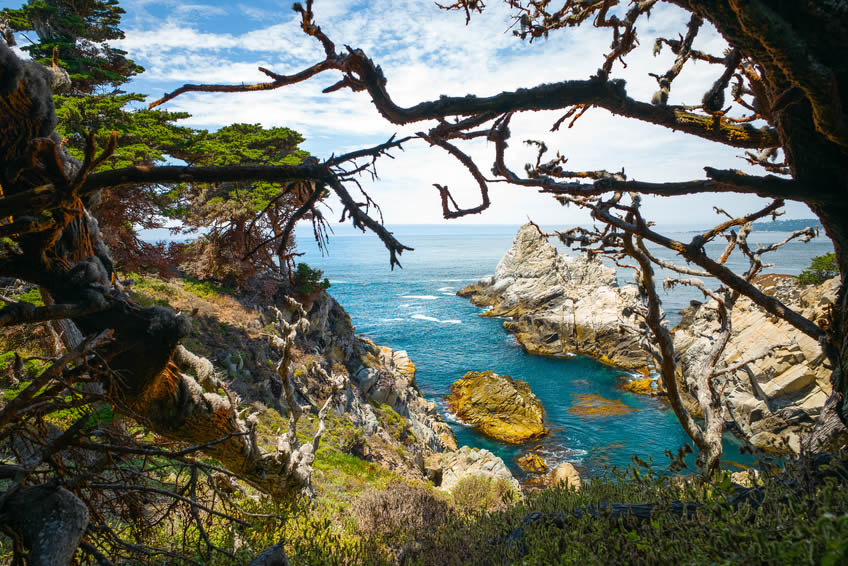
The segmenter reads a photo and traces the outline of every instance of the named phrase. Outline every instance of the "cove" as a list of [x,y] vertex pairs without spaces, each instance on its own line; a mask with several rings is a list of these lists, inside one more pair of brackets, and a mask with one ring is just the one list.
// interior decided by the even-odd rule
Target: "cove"
[[[389,270],[387,253],[375,236],[341,231],[331,238],[328,255],[323,255],[302,236],[300,248],[307,253],[299,260],[323,270],[332,283],[330,292],[349,313],[358,332],[390,348],[406,350],[417,367],[417,382],[426,397],[439,403],[444,418],[451,423],[460,445],[487,448],[501,457],[519,478],[523,477],[514,460],[531,449],[537,449],[550,466],[570,460],[585,477],[603,473],[608,467],[629,465],[633,456],[652,461],[659,472],[670,463],[665,453],[691,443],[668,406],[660,399],[636,395],[617,388],[622,371],[583,357],[549,358],[527,355],[502,325],[502,320],[478,316],[483,310],[454,295],[458,289],[492,273],[500,258],[510,246],[517,227],[511,226],[406,226],[393,228],[400,240],[416,249],[402,256],[403,269]],[[491,370],[527,381],[546,409],[546,420],[553,433],[541,441],[515,446],[490,440],[452,419],[441,402],[453,381],[471,371]],[[622,414],[606,416],[581,416],[571,409],[591,395],[622,402],[635,410]],[[791,265],[778,265],[780,271],[796,273],[809,263],[809,257],[823,253],[824,242],[790,249]],[[724,462],[733,470],[733,462],[745,465],[753,462],[754,456],[740,451],[743,442],[726,433]],[[670,316],[688,303],[688,297],[672,295],[663,298]],[[689,467],[693,470],[694,456],[688,457]]]

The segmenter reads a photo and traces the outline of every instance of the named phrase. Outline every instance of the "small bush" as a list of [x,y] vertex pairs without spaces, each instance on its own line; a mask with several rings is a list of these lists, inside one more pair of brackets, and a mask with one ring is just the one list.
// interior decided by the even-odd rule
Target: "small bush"
[[504,509],[519,499],[519,495],[512,484],[504,478],[496,478],[484,475],[476,475],[463,478],[457,484],[452,491],[454,505],[460,512],[471,515]]
[[832,252],[821,256],[814,257],[811,262],[811,265],[797,276],[799,283],[803,285],[818,285],[831,278],[839,275],[839,269],[836,260],[835,253]]
[[321,279],[323,274],[321,270],[312,269],[307,263],[298,263],[294,275],[294,285],[297,292],[302,295],[308,295],[319,289],[325,290],[330,288],[330,283],[327,278]]
[[384,540],[392,546],[408,542],[410,538],[419,538],[435,531],[447,519],[449,512],[448,504],[436,496],[432,490],[403,483],[397,483],[381,490],[369,490],[362,494],[353,506],[353,514],[357,522],[357,531],[367,537]]

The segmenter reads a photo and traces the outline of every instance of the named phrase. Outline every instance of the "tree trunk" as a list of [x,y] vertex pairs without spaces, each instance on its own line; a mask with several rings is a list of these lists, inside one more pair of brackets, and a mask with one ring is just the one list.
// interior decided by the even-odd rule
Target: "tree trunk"
[[[39,65],[22,61],[0,40],[0,185],[3,191],[0,201],[0,218],[12,220],[0,226],[1,235],[11,237],[19,249],[0,256],[0,276],[24,279],[43,288],[56,304],[33,311],[14,305],[1,309],[3,324],[15,324],[41,315],[40,320],[70,319],[85,336],[112,329],[114,339],[98,351],[107,377],[103,387],[129,409],[130,413],[161,435],[195,445],[206,445],[205,451],[263,491],[280,498],[296,494],[308,484],[309,475],[303,466],[306,455],[280,450],[267,454],[258,448],[254,435],[237,415],[237,409],[230,397],[204,392],[193,378],[180,374],[171,360],[180,340],[190,332],[190,320],[164,307],[142,308],[116,286],[111,257],[100,236],[96,219],[85,208],[85,201],[95,195],[77,196],[83,180],[77,177],[83,165],[66,154],[53,130],[56,121],[50,86],[50,73]],[[63,316],[49,315],[61,307]]]
[[35,486],[21,489],[7,498],[2,504],[1,522],[22,538],[20,539],[29,550],[28,565],[33,566],[61,566],[69,564],[86,530],[89,520],[88,510],[83,502],[66,489],[46,486]]

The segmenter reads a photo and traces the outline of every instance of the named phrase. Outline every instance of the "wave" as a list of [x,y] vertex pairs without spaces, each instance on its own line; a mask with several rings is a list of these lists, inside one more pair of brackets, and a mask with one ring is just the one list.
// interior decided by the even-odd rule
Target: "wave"
[[570,448],[562,446],[563,447],[546,447],[542,449],[543,455],[548,457],[544,458],[551,468],[554,468],[560,464],[565,462],[576,463],[582,463],[585,457],[588,453],[586,450],[577,448]]
[[434,300],[439,298],[438,297],[433,295],[404,295],[400,297],[402,298],[407,299],[430,300]]
[[444,292],[452,291],[456,288],[449,286],[445,286],[447,287],[443,287],[436,290],[439,290],[437,291]]
[[466,282],[470,281],[475,282],[485,278],[485,276],[481,277],[466,278],[454,279],[441,279],[435,281],[442,282]]
[[464,427],[472,428],[470,427],[474,426],[467,423],[462,420],[456,415],[445,409],[442,412],[444,420],[448,422],[460,425]]
[[413,314],[410,318],[419,320],[423,320],[445,324],[462,324],[461,320],[454,319],[442,320],[437,318],[424,315],[420,314]]

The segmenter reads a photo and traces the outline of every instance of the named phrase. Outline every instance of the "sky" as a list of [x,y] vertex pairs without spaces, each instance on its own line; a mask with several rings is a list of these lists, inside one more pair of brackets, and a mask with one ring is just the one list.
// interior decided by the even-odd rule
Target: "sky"
[[[600,68],[612,33],[587,26],[552,33],[548,39],[529,43],[513,36],[511,12],[504,2],[494,0],[466,26],[464,13],[443,11],[429,0],[315,0],[315,20],[340,49],[345,45],[362,49],[383,69],[391,96],[402,107],[444,96],[485,95],[569,79],[587,79]],[[319,42],[304,35],[290,1],[260,0],[242,3],[213,1],[192,3],[175,0],[123,0],[125,40],[113,42],[147,70],[124,89],[149,95],[151,101],[185,83],[251,83],[268,79],[256,69],[261,66],[282,74],[294,73],[324,58]],[[704,178],[703,167],[732,168],[762,175],[739,157],[744,152],[638,121],[616,117],[601,109],[591,109],[571,128],[548,132],[562,112],[524,113],[513,118],[508,163],[517,172],[536,155],[522,140],[540,139],[567,158],[570,170],[624,170],[629,178],[645,181],[678,181]],[[396,133],[401,136],[428,129],[432,122],[397,128],[380,117],[366,93],[343,90],[325,95],[320,91],[340,79],[333,71],[276,91],[232,94],[192,93],[175,98],[165,108],[192,114],[186,125],[214,129],[236,122],[289,127],[305,135],[304,148],[319,159],[380,143]],[[480,200],[479,189],[466,170],[443,151],[418,140],[377,163],[379,180],[362,179],[362,187],[381,205],[386,224],[431,224],[444,222],[435,183],[449,186],[462,207],[476,206]],[[641,46],[626,58],[627,68],[617,63],[612,75],[626,80],[629,96],[648,101],[657,87],[650,73],[663,74],[674,60],[667,47],[658,57],[651,53],[656,36],[676,38],[685,31],[688,14],[675,7],[662,5],[638,29]],[[587,212],[560,206],[552,197],[494,182],[490,186],[492,205],[484,213],[450,222],[490,224],[521,224],[529,218],[545,225],[589,224]],[[647,197],[644,207],[645,216],[662,224],[705,226],[718,220],[712,206],[718,204],[732,213],[744,214],[764,205],[763,199],[740,195],[703,195],[678,198]],[[722,69],[700,62],[688,65],[673,85],[669,104],[696,104]],[[492,145],[481,140],[461,145],[487,173],[494,158]],[[695,42],[695,48],[720,55],[725,45],[716,31],[706,24]],[[804,204],[789,203],[786,218],[812,216]],[[338,218],[342,210],[337,203],[330,202],[329,218]],[[0,7],[21,4],[1,1]]]

